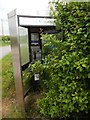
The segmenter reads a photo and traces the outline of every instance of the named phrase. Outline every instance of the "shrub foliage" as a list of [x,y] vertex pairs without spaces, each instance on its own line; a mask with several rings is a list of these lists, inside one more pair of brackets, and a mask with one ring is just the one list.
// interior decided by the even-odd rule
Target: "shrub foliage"
[[45,93],[43,97],[39,100],[38,101],[38,105],[40,109],[40,113],[44,116],[53,118],[57,118],[58,117],[63,118],[70,117],[71,114],[74,115],[83,111],[87,113],[90,108],[90,87],[89,89],[90,81],[90,20],[90,2],[72,2],[65,4],[67,5],[62,5],[59,1],[54,3],[55,9],[52,13],[54,14],[52,14],[55,19],[56,28],[58,32],[57,34],[51,35],[42,35],[43,43],[43,57],[44,55],[43,64],[36,62],[33,66],[32,64],[32,69],[33,73],[36,72],[43,74],[44,78],[43,76],[44,85],[46,89],[44,92]]
[[10,42],[10,36],[2,36],[2,41],[5,42]]

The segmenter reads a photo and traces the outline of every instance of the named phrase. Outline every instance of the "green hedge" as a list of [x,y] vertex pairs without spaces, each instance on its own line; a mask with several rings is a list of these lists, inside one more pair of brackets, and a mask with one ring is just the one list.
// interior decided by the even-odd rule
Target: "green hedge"
[[[74,118],[79,117],[79,114],[83,112],[87,114],[90,108],[90,86],[89,88],[90,82],[90,2],[71,2],[65,5],[62,5],[59,1],[54,3],[55,7],[55,11],[51,12],[54,14],[52,14],[55,19],[56,28],[58,32],[58,34],[52,35],[42,35],[43,43],[43,50],[44,55],[43,64],[39,62],[35,63],[32,67],[32,73],[37,72],[41,74],[44,70],[44,87],[47,89],[43,92],[45,93],[42,99],[38,100],[38,104],[40,111],[41,114],[46,117],[55,118],[66,118],[71,116],[71,114]],[[44,54],[47,48],[49,48],[48,54]]]

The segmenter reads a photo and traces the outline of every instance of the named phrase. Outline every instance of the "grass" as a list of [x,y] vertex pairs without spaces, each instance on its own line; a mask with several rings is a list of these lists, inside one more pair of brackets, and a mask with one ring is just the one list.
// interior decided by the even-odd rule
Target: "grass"
[[10,45],[10,42],[4,42],[0,40],[0,46],[6,46]]
[[[9,53],[9,54],[5,56],[1,61],[0,59],[0,67],[2,64],[2,97],[3,109],[2,107],[3,118],[22,118],[22,116],[20,112],[18,110],[16,106],[15,97],[15,89],[14,78],[13,73],[12,58],[11,53]],[[40,93],[34,92],[31,90],[29,94],[25,99],[25,105],[27,110],[26,114],[27,118],[38,118],[36,117],[40,118],[40,114],[39,114],[36,102],[39,97],[40,99],[41,94],[40,96]],[[7,110],[8,107],[8,112]],[[26,75],[26,72],[25,73]]]
[[22,118],[22,116],[20,112],[18,110],[16,106],[15,97],[15,86],[13,73],[12,58],[11,53],[10,53],[4,57],[2,58],[4,59],[0,60],[0,66],[2,66],[2,107],[3,105],[2,110],[3,118]]
[[21,112],[19,112],[16,106],[15,93],[15,86],[13,73],[12,58],[11,53],[9,53],[9,54],[5,56],[1,61],[0,59],[0,66],[2,66],[2,117],[5,118],[22,118]]
[[5,98],[6,97],[11,98],[12,95],[15,91],[14,82],[13,71],[12,62],[11,58],[12,60],[11,54],[11,53],[7,55],[2,59],[2,97]]
[[2,40],[2,36],[0,36],[0,42]]
[[11,110],[12,112],[11,107],[12,105],[14,110],[15,106],[15,89],[14,80],[13,73],[12,58],[11,53],[10,53],[4,57],[2,58],[4,59],[0,60],[0,66],[2,66],[2,117],[5,118],[9,118],[10,117],[10,113],[15,114],[13,113],[15,112],[12,113]]

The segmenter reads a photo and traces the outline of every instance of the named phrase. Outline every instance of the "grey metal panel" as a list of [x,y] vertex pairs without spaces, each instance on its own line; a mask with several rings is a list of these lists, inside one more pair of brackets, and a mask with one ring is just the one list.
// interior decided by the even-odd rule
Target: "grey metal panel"
[[28,38],[29,40],[28,35],[28,28],[20,27],[19,25],[19,32],[20,46],[21,60],[21,62],[22,66],[27,63],[30,62],[29,57],[29,47]]
[[41,16],[44,17],[42,16],[46,17],[44,16],[49,17],[50,17],[50,10],[45,9],[47,10],[40,10],[32,9],[34,10],[30,9],[23,9],[25,8],[21,9],[16,9],[18,8],[15,9],[8,14],[8,18],[9,18],[17,14],[17,15],[22,16],[39,16],[37,17]]
[[48,9],[46,9],[42,10],[44,9],[40,10],[32,9],[28,9],[24,8],[26,9],[22,8],[24,9],[16,9],[17,15],[28,16],[50,16],[50,10]]
[[8,21],[9,23],[9,28],[11,39],[11,45],[12,57],[13,61],[14,75],[15,82],[16,94],[17,105],[19,109],[23,115],[25,114],[24,99],[23,86],[21,72],[21,65],[20,58],[21,60],[20,55],[20,47],[19,43],[18,30],[17,16],[16,15],[12,17],[9,17]]
[[16,15],[16,9],[12,11],[8,14],[8,18],[10,18]]

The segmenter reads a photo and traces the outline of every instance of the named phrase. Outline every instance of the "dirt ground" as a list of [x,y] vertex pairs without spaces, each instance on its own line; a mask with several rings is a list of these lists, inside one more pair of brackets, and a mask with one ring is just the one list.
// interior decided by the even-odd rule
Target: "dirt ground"
[[11,103],[10,100],[6,99],[3,99],[2,102],[2,116],[3,118],[7,118],[8,114],[9,114],[10,110],[9,108]]
[[9,115],[11,111],[11,105],[13,105],[14,104],[15,106],[15,98],[11,99],[4,98],[6,99],[2,99],[2,118],[9,118]]
[[41,96],[41,94],[36,92],[34,94],[33,92],[30,96],[30,93],[27,97],[26,95],[25,102],[26,109],[27,117],[30,118],[41,118],[41,117],[38,111],[37,102],[36,104],[38,98],[39,99]]
[[[35,118],[33,119],[37,118],[41,118],[41,117],[38,111],[37,102],[36,104],[37,98],[38,100],[41,96],[41,93],[35,92],[31,92],[33,93],[29,93],[29,95],[25,97],[25,101],[26,115],[27,118]],[[10,114],[14,114],[13,113],[11,107],[11,106],[15,106],[16,104],[16,102],[15,97],[11,99],[8,99],[4,98],[6,99],[2,99],[2,118],[10,118]],[[12,113],[10,113],[11,111]],[[18,116],[17,117],[18,119]]]

